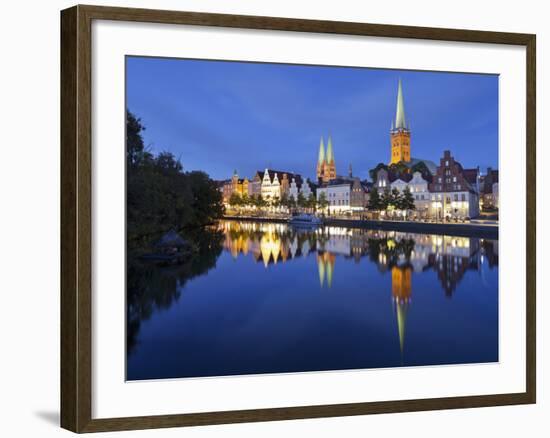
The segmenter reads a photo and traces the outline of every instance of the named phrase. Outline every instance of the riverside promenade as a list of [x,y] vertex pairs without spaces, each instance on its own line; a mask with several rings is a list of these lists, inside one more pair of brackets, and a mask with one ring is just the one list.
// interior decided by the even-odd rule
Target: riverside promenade
[[[498,225],[495,223],[481,223],[479,222],[457,223],[423,222],[380,220],[365,220],[324,217],[323,220],[324,225],[339,227],[382,230],[424,234],[432,234],[449,235],[465,237],[473,237],[491,239],[498,239],[499,235],[498,230]],[[237,216],[227,215],[222,218],[228,220],[234,220],[260,222],[283,223],[287,223],[289,219],[282,217],[271,217],[263,216],[259,217],[249,216]]]

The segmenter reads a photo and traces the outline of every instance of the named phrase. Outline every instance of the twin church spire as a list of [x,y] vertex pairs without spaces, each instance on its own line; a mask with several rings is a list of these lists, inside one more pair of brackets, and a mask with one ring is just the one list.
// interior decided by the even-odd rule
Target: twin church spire
[[[406,119],[403,90],[401,79],[399,79],[398,86],[395,119],[392,120],[390,133],[391,141],[391,155],[390,164],[402,162],[407,163],[411,163],[410,126],[410,122]],[[317,178],[320,183],[327,183],[336,178],[336,172],[333,148],[332,139],[329,135],[326,148],[323,136],[320,141],[317,165]]]
[[336,173],[332,140],[331,136],[329,136],[327,146],[325,152],[324,140],[321,136],[318,158],[317,167],[317,177],[320,182],[326,183],[336,178]]

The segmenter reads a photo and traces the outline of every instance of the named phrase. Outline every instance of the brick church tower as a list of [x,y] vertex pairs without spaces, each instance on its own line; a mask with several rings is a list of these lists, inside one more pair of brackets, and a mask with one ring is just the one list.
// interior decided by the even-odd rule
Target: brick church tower
[[329,135],[326,152],[325,151],[323,138],[321,138],[317,166],[317,178],[321,183],[326,183],[336,178],[336,172],[332,140]]
[[395,122],[392,121],[392,125],[390,133],[391,139],[391,157],[390,164],[396,163],[403,161],[407,163],[411,161],[410,146],[410,127],[406,124],[404,103],[401,80],[399,80],[398,89],[397,104]]

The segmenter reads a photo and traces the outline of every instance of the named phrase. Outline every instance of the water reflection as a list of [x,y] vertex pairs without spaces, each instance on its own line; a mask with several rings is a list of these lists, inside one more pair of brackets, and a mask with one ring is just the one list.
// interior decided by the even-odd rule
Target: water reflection
[[250,255],[254,261],[261,263],[266,267],[316,253],[320,286],[331,287],[335,269],[336,257],[340,256],[358,263],[366,256],[376,264],[380,272],[392,271],[392,297],[410,301],[411,289],[411,272],[420,273],[427,270],[434,270],[447,297],[451,297],[467,270],[481,271],[481,262],[486,258],[490,269],[498,266],[498,241],[465,237],[406,233],[391,231],[368,230],[337,227],[324,227],[313,230],[296,229],[284,224],[226,221],[219,224],[225,236],[223,246],[234,258]]
[[251,254],[255,262],[262,262],[266,267],[316,253],[320,288],[326,287],[331,288],[335,271],[336,257],[340,256],[358,263],[365,257],[376,263],[380,272],[391,271],[391,295],[396,317],[401,357],[403,354],[408,310],[412,300],[412,272],[421,273],[428,270],[434,270],[446,296],[450,298],[467,270],[480,271],[483,258],[487,258],[490,269],[498,266],[498,241],[465,237],[403,233],[394,231],[367,230],[336,227],[324,227],[313,230],[296,229],[285,224],[242,222],[227,221],[219,224],[225,235],[224,248],[235,258]]
[[212,228],[185,238],[193,242],[195,253],[181,264],[168,266],[142,261],[129,250],[127,278],[128,290],[127,322],[128,379],[138,379],[244,374],[436,364],[489,362],[498,360],[498,240],[331,227],[308,230],[295,229],[285,224],[224,221]]
[[[211,230],[189,233],[185,236],[193,245],[195,252],[192,257],[188,257],[184,263],[175,265],[142,261],[139,256],[150,248],[146,242],[139,245],[129,245],[127,261],[127,351],[129,355],[136,347],[138,335],[142,322],[151,318],[155,311],[169,309],[174,303],[178,301],[186,284],[190,279],[205,274],[211,269],[215,267],[216,261],[222,251],[222,234],[217,230]],[[147,240],[152,241],[156,240],[158,235]]]

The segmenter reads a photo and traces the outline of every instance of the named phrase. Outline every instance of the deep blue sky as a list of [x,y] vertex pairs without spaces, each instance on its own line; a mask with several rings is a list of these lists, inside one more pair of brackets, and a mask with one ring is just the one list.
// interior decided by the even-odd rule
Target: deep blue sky
[[350,162],[355,175],[366,178],[370,169],[380,162],[388,163],[390,156],[389,128],[395,113],[398,78],[402,79],[406,115],[411,124],[411,153],[413,157],[429,159],[438,163],[444,149],[449,149],[465,167],[498,167],[498,76],[486,75],[338,67],[300,66],[276,64],[127,57],[127,108],[141,118],[146,128],[143,139],[153,152],[170,151],[180,158],[185,170],[204,170],[216,179],[228,179],[236,168],[240,176],[251,177],[255,171],[267,167],[299,173],[307,177],[314,177],[320,138],[332,134],[337,174],[347,174]]

